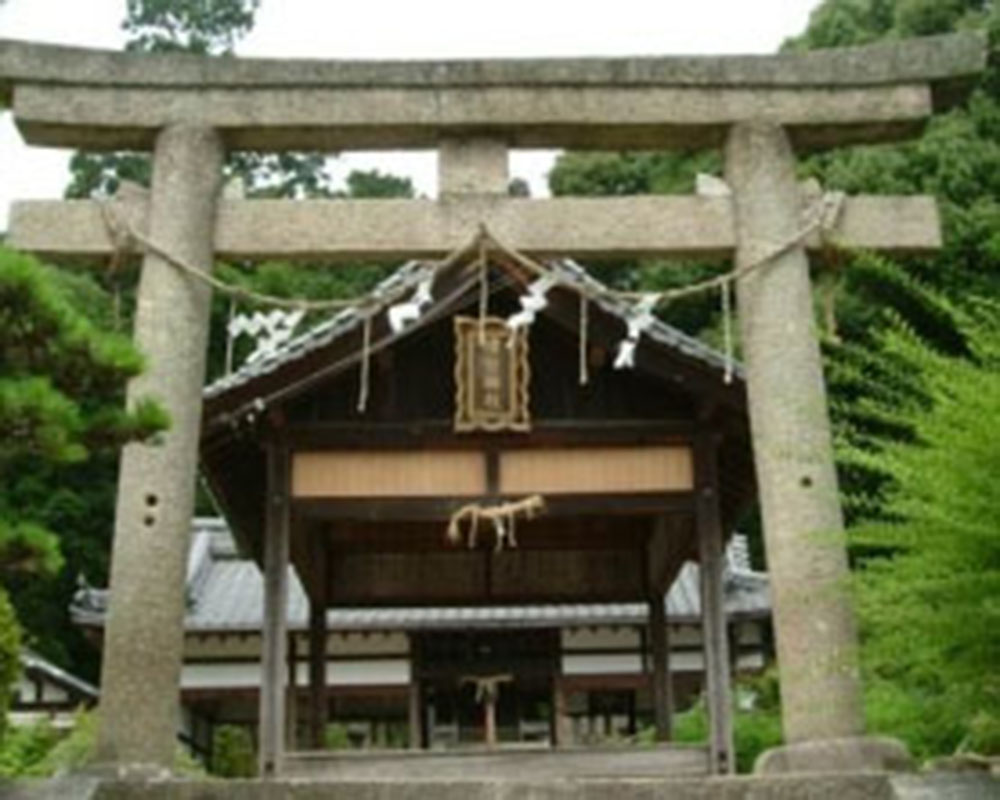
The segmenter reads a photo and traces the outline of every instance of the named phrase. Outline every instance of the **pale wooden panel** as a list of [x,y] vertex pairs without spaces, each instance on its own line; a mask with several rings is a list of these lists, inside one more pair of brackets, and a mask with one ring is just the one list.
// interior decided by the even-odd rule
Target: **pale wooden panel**
[[395,452],[359,451],[355,452],[309,452],[295,453],[293,458],[292,481],[293,496],[300,498],[475,496],[486,492],[484,456],[479,452],[443,451]]
[[562,675],[634,675],[643,673],[641,656],[636,653],[618,653],[614,654],[580,655],[563,655],[562,660]]
[[638,649],[641,643],[641,637],[637,628],[629,627],[603,627],[594,629],[590,628],[574,629],[563,628],[561,632],[562,647],[564,651],[597,650],[633,650]]
[[539,493],[543,494],[622,493],[661,492],[690,490],[693,485],[693,470],[690,448],[682,446],[659,447],[546,449],[503,452],[500,458],[500,485],[502,493],[515,495]]

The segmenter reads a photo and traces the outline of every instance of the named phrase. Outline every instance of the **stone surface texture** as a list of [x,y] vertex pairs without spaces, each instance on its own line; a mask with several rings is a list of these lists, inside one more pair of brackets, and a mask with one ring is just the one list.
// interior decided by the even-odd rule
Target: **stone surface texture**
[[823,772],[881,771],[905,771],[913,769],[915,763],[906,749],[898,740],[882,737],[846,738],[806,741],[774,748],[762,753],[754,767],[755,773],[761,774]]
[[405,751],[341,753],[313,752],[289,754],[283,776],[288,778],[336,781],[358,781],[363,780],[404,782],[414,780],[434,781],[447,780],[515,780],[618,779],[661,778],[666,775],[676,778],[702,778],[708,775],[708,755],[705,747],[694,745],[664,745],[639,748],[619,747],[566,747],[555,750],[535,745],[497,750],[470,749],[451,751]]
[[328,782],[298,779],[291,781],[213,781],[107,782],[99,786],[90,785],[91,794],[59,794],[68,788],[65,781],[0,787],[1,796],[15,800],[134,800],[308,800],[608,800],[822,800],[997,800],[1000,796],[1000,781],[984,776],[965,776],[941,774],[890,776],[870,773],[853,775],[773,776],[700,780],[677,778],[659,778],[556,780],[521,779],[508,782],[481,779],[412,781],[377,780]]
[[150,149],[160,128],[180,118],[220,129],[229,147],[268,149],[333,149],[436,146],[442,134],[501,133],[510,146],[600,148],[721,145],[730,122],[763,117],[789,126],[796,146],[812,148],[864,141],[890,140],[913,135],[932,112],[959,98],[986,61],[983,39],[967,34],[832,51],[772,56],[404,62],[271,61],[248,59],[208,59],[177,54],[139,55],[0,41],[0,99],[14,100],[16,122],[29,142],[51,146]]
[[93,776],[80,774],[64,776],[44,781],[28,780],[11,783],[0,781],[0,798],[7,800],[95,800],[102,783],[101,779]]
[[892,781],[898,800],[1000,800],[1000,778],[983,775],[933,773],[924,775],[907,775],[894,777]]
[[445,198],[452,196],[485,195],[506,196],[508,192],[509,172],[508,146],[502,139],[479,136],[460,138],[449,137],[441,141],[438,150],[439,195]]
[[[178,726],[178,700],[185,606],[184,586],[200,434],[201,395],[205,374],[210,287],[196,281],[155,255],[145,256],[139,288],[135,324],[135,342],[147,358],[147,370],[127,387],[129,404],[150,396],[162,404],[171,416],[171,427],[157,443],[127,445],[121,459],[110,582],[112,598],[104,641],[99,757],[103,762],[162,768],[173,764]],[[154,164],[149,232],[157,243],[205,270],[211,270],[215,200],[221,180],[222,147],[213,131],[197,127],[177,126],[165,129],[158,139]]]
[[926,83],[857,88],[788,88],[758,89],[603,86],[509,86],[425,88],[336,88],[158,89],[26,84],[19,87],[14,98],[14,116],[23,137],[31,144],[55,147],[149,150],[159,129],[177,118],[217,128],[230,149],[317,150],[435,148],[443,134],[460,136],[486,130],[502,135],[512,147],[539,148],[611,149],[715,146],[723,144],[728,126],[739,119],[766,118],[788,126],[796,148],[808,150],[852,143],[895,141],[917,135],[933,111],[932,92]]
[[[802,247],[793,247],[737,282],[737,297],[757,481],[772,590],[774,623],[782,696],[783,727],[786,742],[859,736],[863,727],[856,630],[848,583],[849,572],[821,361],[816,331],[807,257]],[[759,261],[795,235],[798,224],[794,156],[782,128],[765,122],[735,125],[726,150],[726,177],[733,189],[740,245],[737,250],[737,267]]]
[[[728,257],[734,252],[736,236],[731,199],[724,197],[667,196],[592,198],[511,199],[503,196],[498,188],[494,194],[464,196],[461,203],[426,200],[305,200],[292,203],[279,200],[221,200],[215,234],[215,250],[221,258],[265,258],[333,260],[430,258],[443,256],[466,244],[480,222],[510,247],[531,255],[586,258],[661,257],[667,256]],[[836,235],[843,246],[899,253],[926,253],[941,247],[940,220],[933,197],[863,196],[847,199]],[[114,247],[97,201],[24,201],[13,204],[8,239],[16,247],[45,255],[86,260],[110,256]],[[140,231],[148,231],[148,203],[138,196],[114,205],[115,211]],[[816,235],[807,242],[809,250],[821,250],[822,244]],[[493,186],[501,185],[497,168]]]
[[936,83],[976,75],[985,66],[985,39],[975,34],[954,34],[860,47],[774,55],[607,58],[516,59],[433,61],[349,61],[302,59],[206,58],[184,54],[132,54],[0,39],[0,88],[20,83],[120,85],[154,88],[167,86],[247,88],[252,87],[381,86],[418,87],[540,85],[658,85],[707,88],[734,87],[866,86],[930,81]]
[[884,775],[814,776],[808,779],[784,777],[752,778],[683,779],[643,778],[605,780],[595,779],[538,780],[524,779],[494,780],[478,778],[455,780],[382,780],[325,782],[304,780],[261,782],[171,783],[139,785],[108,785],[99,794],[97,800],[228,800],[232,798],[255,800],[607,800],[771,800],[896,800],[890,781]]

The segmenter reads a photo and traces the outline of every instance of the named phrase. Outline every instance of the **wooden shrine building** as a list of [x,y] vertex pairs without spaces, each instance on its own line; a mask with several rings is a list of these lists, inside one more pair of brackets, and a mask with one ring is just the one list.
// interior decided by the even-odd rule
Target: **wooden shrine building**
[[[670,326],[654,321],[641,338],[633,369],[614,368],[633,311],[570,261],[546,264],[553,283],[533,323],[514,332],[507,328],[534,278],[513,255],[485,249],[486,269],[475,246],[433,274],[430,300],[407,329],[393,332],[389,313],[372,313],[403,288],[427,280],[428,264],[408,263],[358,304],[207,388],[201,453],[204,473],[244,550],[254,554],[265,571],[264,685],[261,742],[276,741],[283,724],[287,591],[286,564],[291,564],[309,598],[312,643],[326,642],[327,608],[648,602],[657,678],[656,719],[664,737],[669,723],[668,669],[663,599],[686,559],[702,563],[706,678],[710,693],[727,693],[729,664],[721,591],[723,543],[755,496],[742,381],[721,355]],[[472,645],[466,636],[434,637],[415,657],[411,725],[420,728],[421,690],[503,677],[550,699],[554,715],[562,714],[554,642],[525,628],[520,635]],[[448,539],[449,522],[462,507],[485,510],[538,497],[545,505],[529,520],[514,512],[503,537],[488,516],[474,533],[459,517],[460,541]],[[325,654],[318,646],[311,652],[312,732],[317,746],[325,726]]]

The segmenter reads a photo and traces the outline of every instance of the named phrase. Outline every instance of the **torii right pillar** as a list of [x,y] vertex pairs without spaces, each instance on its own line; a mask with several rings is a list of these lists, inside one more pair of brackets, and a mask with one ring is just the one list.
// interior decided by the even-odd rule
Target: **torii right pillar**
[[[892,740],[865,737],[856,627],[850,594],[848,562],[824,380],[805,248],[801,245],[790,248],[737,281],[737,297],[753,446],[770,579],[781,690],[785,746],[765,754],[757,764],[757,771],[796,771],[899,767],[909,760],[904,746]],[[726,151],[726,177],[733,191],[738,240],[736,267],[756,262],[796,236],[800,226],[801,199],[795,173],[795,156],[783,127],[769,122],[737,123],[730,131]]]

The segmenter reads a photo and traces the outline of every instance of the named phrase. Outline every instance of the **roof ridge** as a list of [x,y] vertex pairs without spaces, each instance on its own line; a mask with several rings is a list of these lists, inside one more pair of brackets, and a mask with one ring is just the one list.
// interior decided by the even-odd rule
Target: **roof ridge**
[[[357,302],[281,344],[265,357],[244,364],[230,374],[217,379],[204,388],[204,397],[212,398],[285,366],[332,342],[354,329],[363,319],[361,309],[375,305],[407,280],[412,280],[416,271],[427,268],[434,262],[412,260],[404,263],[379,282],[367,293],[357,298]],[[587,268],[572,259],[564,258],[542,262],[559,279],[556,287],[587,293],[603,311],[625,321],[633,311],[634,303],[612,297],[609,287],[591,274]],[[742,380],[743,368],[710,345],[653,315],[653,323],[643,332],[651,339],[722,372],[731,367],[734,375]],[[451,259],[444,270],[466,268],[469,258]],[[493,262],[501,268],[508,268],[502,258]],[[431,304],[440,302],[442,297],[435,297]]]

